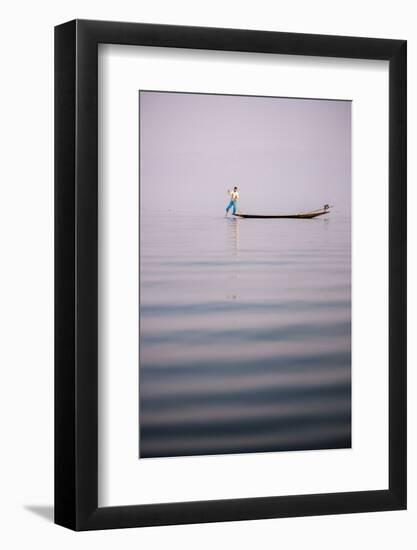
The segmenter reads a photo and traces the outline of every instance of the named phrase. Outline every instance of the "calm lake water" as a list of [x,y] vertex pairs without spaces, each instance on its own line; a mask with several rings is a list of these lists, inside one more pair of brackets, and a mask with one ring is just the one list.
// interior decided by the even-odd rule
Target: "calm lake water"
[[277,451],[351,447],[351,258],[350,219],[334,212],[322,218],[307,220],[262,220],[148,212],[142,214],[140,237],[140,457],[147,457]]

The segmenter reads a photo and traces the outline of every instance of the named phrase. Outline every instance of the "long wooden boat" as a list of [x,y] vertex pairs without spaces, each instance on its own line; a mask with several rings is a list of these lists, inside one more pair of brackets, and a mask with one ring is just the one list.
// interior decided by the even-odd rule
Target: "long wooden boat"
[[323,208],[318,210],[307,212],[295,214],[283,215],[271,215],[249,214],[237,213],[233,216],[244,218],[251,218],[268,219],[272,218],[283,219],[309,219],[313,218],[329,213],[330,208],[327,204]]

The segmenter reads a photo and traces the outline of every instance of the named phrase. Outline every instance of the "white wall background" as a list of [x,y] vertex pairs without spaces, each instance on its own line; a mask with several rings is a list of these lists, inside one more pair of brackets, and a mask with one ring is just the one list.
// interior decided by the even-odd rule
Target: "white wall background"
[[[417,220],[411,217],[417,197],[415,182],[417,165],[414,153],[417,146],[416,102],[417,92],[417,23],[413,2],[405,0],[395,2],[363,0],[340,3],[333,0],[296,0],[292,2],[211,0],[203,3],[189,0],[156,0],[145,2],[126,0],[40,0],[34,2],[16,0],[2,7],[1,44],[0,129],[1,135],[0,190],[0,241],[1,245],[0,294],[0,362],[2,379],[0,385],[0,515],[1,519],[0,544],[7,549],[31,547],[48,549],[89,548],[93,545],[103,548],[201,548],[300,548],[340,549],[370,546],[381,549],[397,546],[404,549],[415,548],[417,537],[417,467],[417,449],[416,340]],[[409,60],[409,279],[409,511],[382,513],[154,528],[76,534],[51,524],[53,491],[53,88],[53,26],[72,18],[81,18],[241,28],[408,39]]]

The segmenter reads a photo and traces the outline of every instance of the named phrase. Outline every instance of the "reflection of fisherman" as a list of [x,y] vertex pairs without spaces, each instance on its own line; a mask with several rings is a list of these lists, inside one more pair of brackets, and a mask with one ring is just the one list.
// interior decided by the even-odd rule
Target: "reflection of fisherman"
[[232,208],[232,214],[236,214],[236,207],[237,201],[239,198],[238,188],[235,186],[232,191],[228,190],[228,194],[229,194],[231,199],[226,209],[226,217],[228,213],[230,208]]

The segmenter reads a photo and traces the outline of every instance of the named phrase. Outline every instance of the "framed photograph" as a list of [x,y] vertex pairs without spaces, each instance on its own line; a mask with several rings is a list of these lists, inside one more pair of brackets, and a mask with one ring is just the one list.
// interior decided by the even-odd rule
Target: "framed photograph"
[[55,28],[55,523],[76,530],[86,530],[406,509],[406,41],[396,40],[77,20]]

